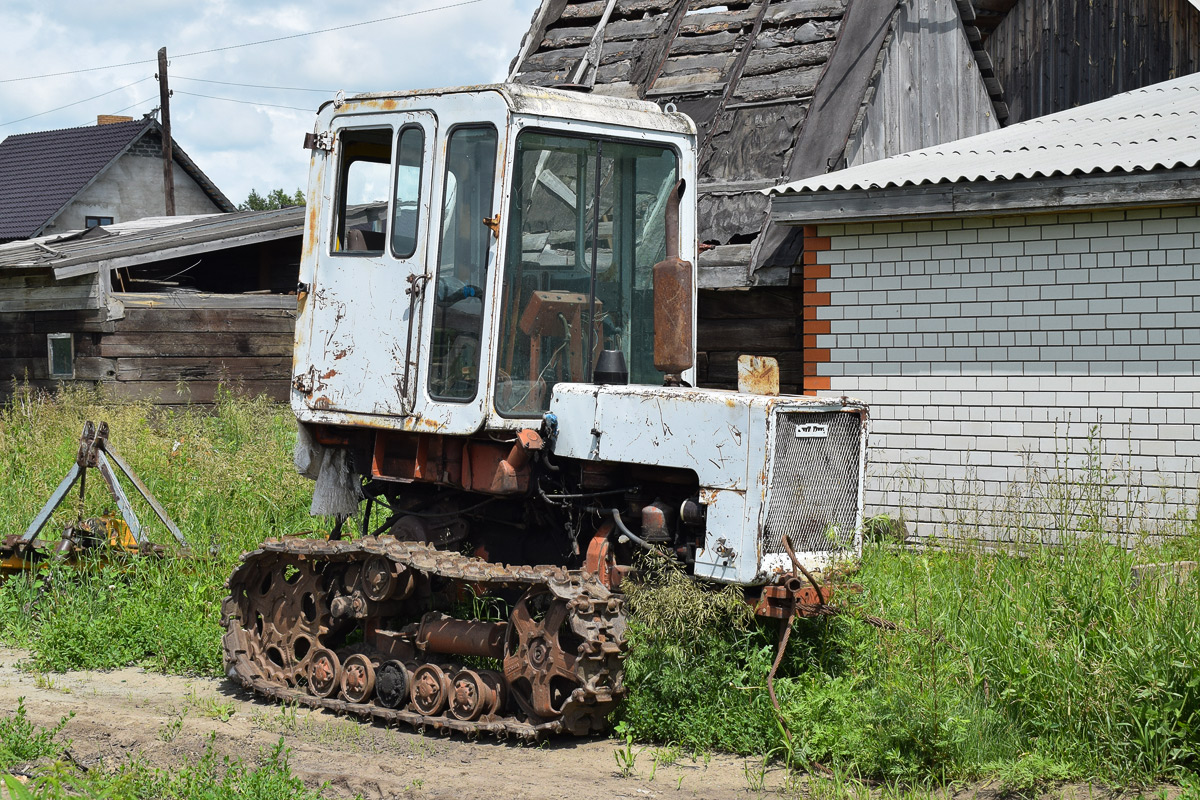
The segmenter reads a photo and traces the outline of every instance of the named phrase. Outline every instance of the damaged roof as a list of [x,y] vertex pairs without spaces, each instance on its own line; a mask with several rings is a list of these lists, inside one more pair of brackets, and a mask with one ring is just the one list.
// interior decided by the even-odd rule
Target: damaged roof
[[[699,238],[753,268],[795,263],[794,243],[784,246],[778,232],[768,234],[769,199],[762,191],[787,180],[823,173],[839,164],[870,99],[869,89],[881,69],[884,48],[900,15],[895,0],[542,0],[510,71],[509,81],[548,86],[571,84],[595,91],[668,103],[692,117],[698,128]],[[947,0],[952,6],[972,8],[969,0]]]
[[[0,142],[0,241],[29,238],[36,235],[68,204],[132,146],[148,134],[161,138],[161,127],[152,117],[133,121],[13,135]],[[174,158],[222,210],[231,211],[235,208],[228,199],[180,148],[174,143]]]
[[0,244],[0,269],[53,268],[56,280],[96,272],[103,266],[112,269],[282,238],[302,236],[306,209],[303,205],[275,210],[238,212],[182,217],[155,217],[29,240]]

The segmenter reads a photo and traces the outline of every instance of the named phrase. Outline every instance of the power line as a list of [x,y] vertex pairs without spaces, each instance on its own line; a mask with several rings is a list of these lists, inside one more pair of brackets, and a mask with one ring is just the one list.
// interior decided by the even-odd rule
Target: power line
[[[221,47],[172,55],[171,59],[176,59],[261,45],[354,28],[369,25],[475,4],[484,0],[464,0],[458,2],[410,12],[322,29]],[[150,63],[156,63],[157,59],[145,59],[135,61],[14,78],[0,79],[0,83],[8,83],[75,74],[86,72],[117,68]]]
[[[116,115],[152,100],[157,99],[157,95],[155,95],[142,100],[112,112],[111,113],[112,115]],[[90,119],[88,122],[84,122],[81,126],[91,124]]]
[[[319,89],[250,84],[189,77],[174,75],[173,80],[185,80],[240,87],[294,91],[317,93],[331,95],[335,94],[340,90],[328,89]],[[358,93],[347,91],[347,94]]]
[[315,109],[274,104],[252,101],[241,100],[232,98],[207,95],[189,92],[177,89],[175,89],[172,94],[180,94],[199,97],[209,99],[220,100],[237,103],[255,106],[261,106],[295,110],[313,113],[315,113]]
[[94,96],[63,105],[46,111],[40,112],[18,119],[0,123],[0,127],[11,125],[77,105],[117,92],[151,79],[149,76],[148,76],[120,87],[103,92]]
[[157,98],[155,96],[151,96],[122,108],[112,113],[117,114],[143,104]]

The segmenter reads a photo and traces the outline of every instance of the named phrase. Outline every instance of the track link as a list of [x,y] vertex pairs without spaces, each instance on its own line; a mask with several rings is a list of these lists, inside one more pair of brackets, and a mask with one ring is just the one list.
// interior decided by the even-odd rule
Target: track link
[[[623,696],[624,611],[622,599],[585,573],[548,566],[508,566],[385,536],[351,541],[290,538],[267,540],[258,550],[245,554],[226,584],[231,592],[222,605],[224,661],[228,678],[262,697],[392,723],[476,735],[484,733],[533,739],[556,733],[583,735],[607,729],[607,716]],[[421,714],[413,701],[390,709],[374,698],[352,703],[342,690],[322,698],[308,685],[312,656],[328,646],[325,640],[335,620],[330,607],[336,592],[352,588],[331,586],[348,575],[361,575],[369,559],[377,566],[379,557],[426,582],[441,579],[469,586],[480,596],[504,592],[525,592],[509,620],[510,637],[505,647],[504,669],[508,703],[475,721],[457,718],[448,710],[436,715]],[[542,652],[548,639],[552,651],[558,638],[533,629],[524,599],[546,595],[557,615],[550,622],[571,632],[571,642],[579,641],[575,652]],[[552,715],[537,714],[539,692],[544,710],[549,674],[557,672],[574,687]],[[431,653],[430,664],[447,657]]]

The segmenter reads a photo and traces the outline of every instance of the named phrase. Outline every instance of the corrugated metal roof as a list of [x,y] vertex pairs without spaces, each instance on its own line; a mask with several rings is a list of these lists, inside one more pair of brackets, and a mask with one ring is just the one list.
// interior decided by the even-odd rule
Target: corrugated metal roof
[[113,262],[121,258],[120,266],[166,259],[183,249],[208,246],[215,250],[247,243],[247,239],[259,241],[303,235],[305,206],[277,210],[239,212],[182,217],[153,217],[104,227],[0,245],[0,269],[52,267],[59,278],[96,271],[100,262]]
[[1021,179],[1090,173],[1133,172],[1200,166],[1200,72],[969,138],[786,184],[766,191],[771,194],[807,193],[828,190],[865,190],[913,185]]

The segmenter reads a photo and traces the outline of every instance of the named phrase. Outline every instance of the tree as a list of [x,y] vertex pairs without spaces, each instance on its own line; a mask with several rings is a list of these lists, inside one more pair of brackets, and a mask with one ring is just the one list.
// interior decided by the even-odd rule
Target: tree
[[245,211],[251,210],[256,211],[277,209],[295,206],[302,206],[306,204],[305,197],[302,190],[298,188],[294,195],[290,195],[280,188],[272,190],[264,197],[258,193],[256,189],[252,189],[246,201],[238,205],[238,211]]

